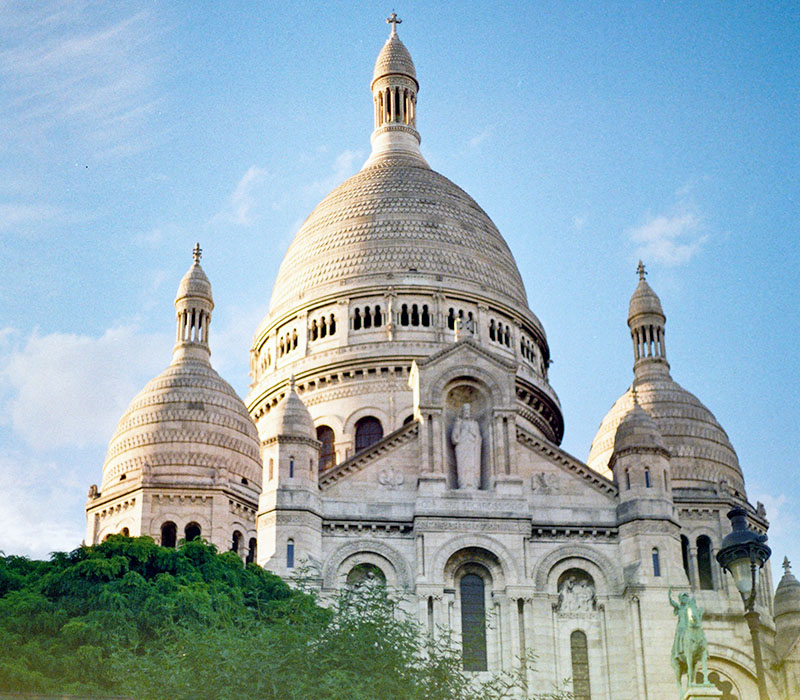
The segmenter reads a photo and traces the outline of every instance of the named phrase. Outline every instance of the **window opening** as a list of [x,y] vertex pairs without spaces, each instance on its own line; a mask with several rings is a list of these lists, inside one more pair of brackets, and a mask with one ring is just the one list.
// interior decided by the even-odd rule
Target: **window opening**
[[257,538],[250,538],[248,545],[248,551],[245,562],[248,563],[255,563],[257,554]]
[[201,529],[200,525],[195,522],[193,522],[186,525],[184,535],[185,533],[186,542],[201,538]]
[[367,448],[381,440],[383,436],[383,430],[380,422],[376,417],[368,416],[359,420],[356,424],[355,433],[355,448],[357,452]]
[[334,432],[332,428],[326,425],[321,425],[316,428],[316,436],[321,445],[319,461],[319,469],[321,470],[329,468],[334,465],[335,447]]
[[586,634],[580,630],[574,630],[570,637],[572,668],[573,696],[574,700],[591,700],[589,665],[588,647]]
[[463,667],[465,671],[488,671],[487,660],[485,597],[485,586],[483,578],[473,573],[468,573],[462,577],[460,584]]
[[661,572],[659,552],[657,548],[652,549],[652,557],[653,573],[654,577],[661,577]]
[[295,560],[295,547],[293,539],[289,539],[287,542],[287,551],[286,549],[287,557],[287,568],[294,568]]
[[713,583],[711,555],[711,542],[709,536],[701,535],[697,540],[698,575],[700,588],[704,590],[713,590]]
[[168,521],[161,525],[161,547],[175,548],[177,541],[177,526],[174,522]]

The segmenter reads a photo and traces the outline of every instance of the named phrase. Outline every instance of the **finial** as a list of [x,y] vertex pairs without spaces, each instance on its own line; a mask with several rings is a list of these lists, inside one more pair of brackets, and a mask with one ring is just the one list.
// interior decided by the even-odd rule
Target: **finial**
[[195,264],[199,264],[202,256],[202,250],[200,246],[198,241],[192,251]]
[[385,21],[387,23],[392,25],[391,35],[396,35],[397,33],[396,29],[396,25],[402,23],[401,19],[397,17],[396,13],[393,11],[389,17]]
[[289,379],[289,387],[290,391],[295,391],[296,383],[295,376],[296,375],[292,374]]
[[638,406],[638,397],[637,390],[635,386],[631,386],[631,393],[634,405],[634,406]]
[[787,556],[785,556],[782,565],[784,569],[785,575],[790,575],[791,573],[791,565],[789,560]]
[[640,259],[637,267],[637,271],[639,276],[639,280],[641,281],[645,281],[645,277],[647,273],[644,265],[642,261]]

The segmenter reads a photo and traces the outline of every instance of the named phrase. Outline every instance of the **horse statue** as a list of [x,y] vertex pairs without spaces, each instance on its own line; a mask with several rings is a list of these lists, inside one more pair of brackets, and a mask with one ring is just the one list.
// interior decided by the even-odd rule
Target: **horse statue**
[[[669,601],[678,620],[671,655],[671,663],[674,670],[679,689],[679,698],[683,697],[684,691],[682,680],[683,673],[687,673],[687,687],[709,686],[707,664],[708,654],[706,637],[702,627],[703,608],[697,607],[695,598],[684,592],[679,594],[677,604],[672,597],[672,588],[668,592]],[[695,682],[699,665],[702,670],[702,683]]]

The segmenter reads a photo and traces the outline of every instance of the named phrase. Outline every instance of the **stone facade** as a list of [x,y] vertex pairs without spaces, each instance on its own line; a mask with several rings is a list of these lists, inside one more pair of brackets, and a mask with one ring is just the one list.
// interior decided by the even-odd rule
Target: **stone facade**
[[[208,364],[207,329],[194,342],[185,340],[189,306],[208,322],[213,304],[199,277],[199,262],[190,269],[194,292],[178,296],[178,341],[174,363],[135,399],[111,443],[101,491],[94,488],[87,506],[89,543],[123,528],[160,537],[163,521],[202,524],[202,535],[228,550],[236,530],[248,541],[258,532],[257,562],[288,578],[303,565],[325,597],[369,574],[404,594],[409,608],[434,635],[447,628],[463,641],[465,664],[471,671],[512,669],[529,651],[538,657],[536,668],[527,670],[531,687],[543,688],[571,676],[576,699],[673,698],[677,689],[669,658],[675,624],[667,590],[690,591],[704,609],[711,679],[725,698],[755,698],[753,652],[739,594],[713,557],[729,527],[725,514],[734,505],[745,506],[751,528],[764,533],[768,525],[763,508],[749,505],[736,453],[710,410],[672,379],[666,356],[665,314],[641,267],[627,317],[634,350],[634,380],[603,421],[586,464],[560,449],[564,417],[548,376],[550,352],[543,326],[530,308],[512,253],[488,216],[464,191],[431,169],[420,153],[416,126],[418,83],[414,64],[394,28],[378,57],[371,85],[375,120],[371,154],[361,171],[338,187],[310,214],[286,254],[275,283],[269,313],[254,334],[246,410]],[[787,582],[776,638],[769,568],[762,577],[757,599],[772,697],[790,699],[797,676],[800,596]]]

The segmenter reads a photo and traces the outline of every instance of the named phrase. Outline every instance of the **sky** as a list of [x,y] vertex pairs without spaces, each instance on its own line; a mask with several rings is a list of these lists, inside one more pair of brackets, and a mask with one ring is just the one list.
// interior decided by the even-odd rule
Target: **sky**
[[419,79],[418,122],[425,159],[480,202],[508,242],[524,278],[530,306],[545,326],[554,363],[549,376],[566,416],[563,448],[584,461],[601,419],[632,379],[633,354],[625,317],[640,257],[667,314],[666,342],[673,378],[711,408],[738,452],[750,501],[766,505],[776,582],[784,555],[800,564],[800,367],[798,341],[800,147],[800,6],[792,2],[473,2],[194,3],[174,1],[94,3],[9,1],[0,16],[0,551],[37,557],[80,545],[85,529],[84,505],[89,485],[100,481],[106,446],[129,401],[147,381],[169,364],[174,336],[174,294],[199,240],[216,302],[210,342],[214,367],[245,396],[251,337],[265,313],[282,254],[307,215],[329,190],[359,169],[368,155],[373,112],[369,87],[374,61],[390,30],[383,20],[393,8],[404,21],[397,30],[414,58]]

